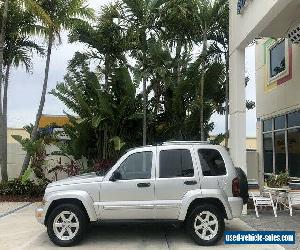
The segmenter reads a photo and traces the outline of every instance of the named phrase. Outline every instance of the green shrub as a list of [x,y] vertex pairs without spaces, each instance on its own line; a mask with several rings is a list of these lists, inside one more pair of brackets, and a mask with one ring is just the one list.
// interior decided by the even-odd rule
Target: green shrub
[[46,184],[36,184],[32,181],[28,180],[25,181],[19,178],[15,178],[17,179],[10,180],[6,182],[1,182],[0,185],[0,195],[22,195],[26,196],[35,197],[43,196],[46,186]]
[[289,173],[287,172],[281,172],[280,174],[276,175],[271,175],[266,181],[268,186],[273,188],[277,188],[288,185],[290,180]]

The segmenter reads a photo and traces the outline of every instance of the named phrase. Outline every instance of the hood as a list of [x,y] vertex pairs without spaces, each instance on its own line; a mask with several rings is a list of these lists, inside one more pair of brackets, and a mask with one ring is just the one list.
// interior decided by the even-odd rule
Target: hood
[[90,183],[96,181],[98,182],[103,180],[104,176],[98,176],[96,173],[92,172],[94,173],[89,173],[72,177],[70,177],[66,179],[60,180],[49,184],[48,186],[49,188],[51,187],[65,185],[77,184],[86,183]]

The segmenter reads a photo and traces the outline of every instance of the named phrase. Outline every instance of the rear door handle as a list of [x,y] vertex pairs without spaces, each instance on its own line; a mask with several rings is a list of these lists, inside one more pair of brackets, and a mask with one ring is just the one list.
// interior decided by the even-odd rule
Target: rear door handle
[[196,185],[197,183],[197,181],[185,181],[184,184],[187,185]]
[[137,187],[142,188],[150,187],[151,185],[151,183],[139,183],[138,182]]

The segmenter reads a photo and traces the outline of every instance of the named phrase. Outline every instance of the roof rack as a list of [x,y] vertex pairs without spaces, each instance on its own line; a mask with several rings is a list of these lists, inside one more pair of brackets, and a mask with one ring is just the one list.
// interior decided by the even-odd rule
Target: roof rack
[[210,141],[165,141],[167,142],[163,142],[162,145],[172,145],[177,144],[181,145],[186,144],[198,144],[203,145],[210,144]]

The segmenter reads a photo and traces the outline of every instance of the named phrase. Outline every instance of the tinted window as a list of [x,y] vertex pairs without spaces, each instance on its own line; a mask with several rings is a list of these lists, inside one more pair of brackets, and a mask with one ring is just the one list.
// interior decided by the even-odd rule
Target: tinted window
[[272,119],[267,120],[263,121],[263,132],[267,132],[272,130]]
[[226,170],[224,161],[221,155],[217,150],[211,149],[200,149],[198,152],[202,170],[204,176],[219,176],[224,175],[226,174]]
[[166,150],[160,152],[160,175],[159,173],[160,178],[184,177],[190,177],[194,176],[194,172],[192,160],[191,155],[189,150]]
[[300,112],[296,112],[288,114],[288,127],[291,127],[300,126]]
[[270,50],[270,77],[274,77],[285,70],[285,40],[283,40],[272,48]]
[[297,129],[292,129],[288,131],[288,154],[289,168],[289,172],[291,177],[300,177],[300,130],[299,128]]
[[286,171],[286,159],[285,140],[285,131],[279,131],[281,132],[276,132],[274,135],[274,139],[275,157],[275,173],[278,174]]
[[121,164],[118,170],[120,172],[121,176],[121,180],[142,179],[150,179],[151,177],[152,161],[152,152],[142,152],[140,153],[135,153],[127,157]]
[[275,125],[275,130],[282,129],[286,128],[285,127],[285,115],[283,116],[277,117],[275,118],[275,122],[274,127]]
[[264,161],[264,172],[267,173],[273,173],[273,144],[272,133],[268,133],[263,135],[263,143]]

